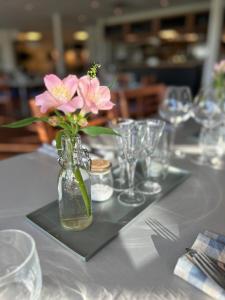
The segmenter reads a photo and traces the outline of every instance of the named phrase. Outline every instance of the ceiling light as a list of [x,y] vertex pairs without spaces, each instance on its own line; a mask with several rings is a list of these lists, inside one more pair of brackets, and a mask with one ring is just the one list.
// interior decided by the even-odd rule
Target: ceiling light
[[73,36],[74,39],[80,41],[84,41],[88,39],[89,37],[89,36],[88,32],[84,31],[78,31],[74,33]]
[[42,36],[42,33],[38,32],[22,32],[17,35],[17,40],[22,41],[37,41],[41,40]]
[[200,36],[196,33],[187,33],[185,34],[184,35],[184,39],[188,42],[194,42],[198,41],[199,37]]
[[90,4],[90,6],[94,9],[98,8],[99,6],[100,5],[98,0],[92,0]]
[[26,5],[25,3],[24,9],[27,11],[32,11],[33,9],[33,4],[31,3],[27,3]]
[[162,39],[170,40],[174,40],[178,38],[179,37],[179,33],[175,30],[161,30],[159,33],[159,37]]
[[163,7],[167,7],[169,4],[169,0],[160,0],[160,6]]
[[114,15],[119,16],[121,16],[123,13],[123,8],[120,6],[116,6],[113,11],[114,13]]

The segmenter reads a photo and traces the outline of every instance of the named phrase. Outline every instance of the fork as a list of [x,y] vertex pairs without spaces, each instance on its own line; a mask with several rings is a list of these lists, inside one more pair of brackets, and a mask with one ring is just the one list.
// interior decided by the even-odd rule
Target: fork
[[154,232],[155,233],[159,235],[163,238],[169,240],[174,241],[178,240],[178,237],[167,228],[158,221],[156,219],[149,217],[149,218],[145,220],[145,222]]
[[186,257],[195,265],[207,276],[214,280],[217,284],[223,288],[225,288],[225,272],[218,265],[216,261],[207,255],[200,251],[194,250],[195,249],[186,248],[187,254],[186,252]]

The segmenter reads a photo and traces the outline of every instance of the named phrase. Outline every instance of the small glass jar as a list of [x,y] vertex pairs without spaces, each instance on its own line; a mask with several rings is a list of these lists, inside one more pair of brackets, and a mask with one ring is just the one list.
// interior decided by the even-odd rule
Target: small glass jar
[[111,169],[111,164],[108,160],[96,159],[91,161],[91,195],[92,201],[101,202],[107,201],[108,200],[112,197],[113,193],[113,179]]

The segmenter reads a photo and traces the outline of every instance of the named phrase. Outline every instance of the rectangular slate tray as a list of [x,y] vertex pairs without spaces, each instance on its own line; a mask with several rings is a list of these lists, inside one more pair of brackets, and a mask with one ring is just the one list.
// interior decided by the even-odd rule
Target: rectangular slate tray
[[180,169],[174,167],[170,167],[166,179],[161,183],[163,191],[155,196],[146,196],[146,200],[145,203],[137,207],[125,206],[117,200],[117,195],[115,192],[113,197],[107,201],[102,203],[93,202],[93,214],[94,216],[92,225],[83,231],[79,232],[65,230],[61,226],[59,221],[58,206],[57,200],[27,215],[28,220],[35,224],[47,234],[71,250],[84,260],[87,261],[110,241],[118,235],[119,231],[139,214],[143,210],[154,202],[160,199],[174,189],[189,177],[191,175],[188,171]]

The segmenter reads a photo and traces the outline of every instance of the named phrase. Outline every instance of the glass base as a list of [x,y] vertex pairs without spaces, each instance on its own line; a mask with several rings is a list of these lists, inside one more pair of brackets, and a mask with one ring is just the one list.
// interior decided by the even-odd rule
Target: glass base
[[197,156],[191,157],[190,161],[191,159],[191,163],[192,162],[197,165],[203,166],[205,165],[209,165],[209,161],[207,157],[201,155]]
[[114,178],[113,185],[114,190],[119,192],[122,191],[129,189],[128,188],[128,181],[122,178]]
[[126,192],[122,192],[118,197],[118,201],[119,200],[121,204],[128,206],[132,206],[136,207],[141,205],[145,203],[145,199],[146,200],[144,195],[138,192],[132,193],[128,191],[124,191]]
[[178,149],[174,150],[173,154],[175,158],[182,159],[186,158],[186,154],[181,150]]
[[78,218],[60,218],[60,221],[63,228],[67,230],[81,231],[85,229],[91,225],[93,221],[93,215],[92,215],[88,217]]
[[159,183],[155,182],[149,180],[149,181],[142,182],[140,185],[139,183],[138,190],[142,193],[150,195],[154,195],[160,193],[162,190],[161,185]]

